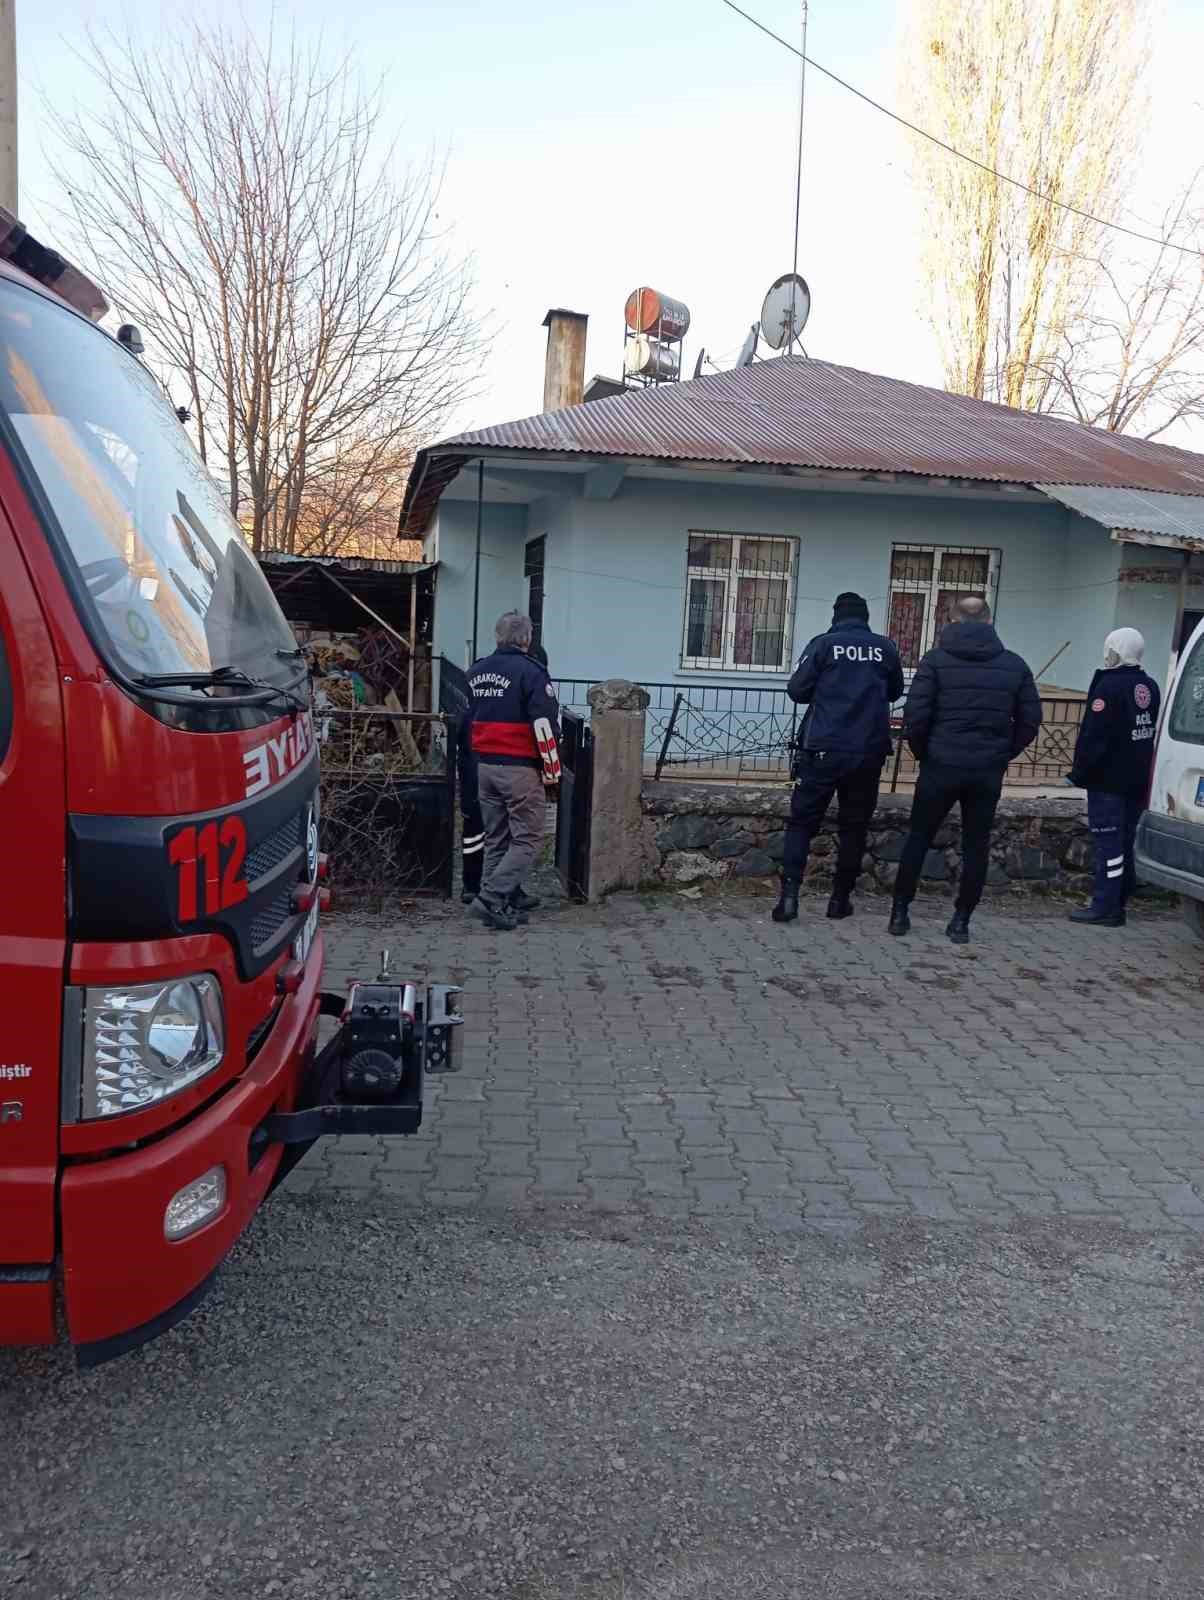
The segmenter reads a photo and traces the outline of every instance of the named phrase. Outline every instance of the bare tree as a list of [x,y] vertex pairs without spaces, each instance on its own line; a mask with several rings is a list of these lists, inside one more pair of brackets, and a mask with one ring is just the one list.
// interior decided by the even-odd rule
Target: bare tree
[[319,556],[343,555],[405,559],[398,537],[398,522],[412,456],[408,443],[399,450],[388,437],[349,443],[339,448],[310,480],[295,525],[292,549],[296,554]]
[[265,41],[196,23],[151,53],[129,37],[91,35],[83,56],[99,87],[93,109],[55,118],[62,149],[56,176],[70,197],[78,253],[86,258],[124,317],[139,324],[166,378],[184,385],[202,457],[230,485],[230,504],[255,548],[296,549],[309,497],[321,502],[325,540],[350,532],[370,479],[379,490],[387,472],[403,476],[415,448],[473,388],[485,338],[469,307],[469,265],[450,256],[436,226],[439,176],[431,159],[403,167],[382,135],[380,98],[362,91],[351,63],[270,35]]
[[1064,332],[1044,371],[1048,381],[1041,408],[1103,429],[1155,438],[1177,424],[1204,418],[1204,253],[1204,172],[1197,172],[1162,218],[1156,230],[1165,243],[1161,247],[1122,251],[1123,238],[1093,263],[1094,285],[1090,301]]
[[[984,164],[974,166],[922,139],[914,145],[916,176],[925,206],[925,266],[934,324],[942,340],[948,388],[1034,410],[1046,405],[1052,392],[1050,374],[1066,332],[1084,312],[1093,291],[1104,231],[1091,217],[1111,219],[1121,204],[1142,107],[1140,88],[1146,54],[1143,0],[920,0],[909,44],[905,80],[916,121]],[[995,174],[1013,176],[1034,192],[1028,194]]]

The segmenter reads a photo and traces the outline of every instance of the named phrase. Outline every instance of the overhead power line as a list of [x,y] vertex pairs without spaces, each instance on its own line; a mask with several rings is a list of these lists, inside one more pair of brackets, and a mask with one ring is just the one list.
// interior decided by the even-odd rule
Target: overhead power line
[[1204,259],[1204,251],[1139,231],[1103,218],[1055,198],[959,149],[879,102],[818,62],[731,0],[722,0],[723,4],[781,46],[802,59],[805,63],[877,111],[955,157],[1047,204],[1102,227],[1125,235],[1139,241],[1175,251],[1181,254]]
[[[684,597],[688,589],[688,583],[659,583],[638,575],[573,566],[547,561],[544,571],[633,585],[639,588]],[[1053,597],[1118,586],[1123,580],[1117,575],[1104,580],[1052,589],[1047,585],[1027,587],[1008,586],[1006,597],[1031,594]],[[831,606],[832,594],[814,595],[795,590],[792,601],[803,601],[821,606]],[[757,581],[775,580],[787,583],[787,575],[781,570],[766,567]],[[862,596],[870,603],[888,602],[897,590],[884,592]],[[482,560],[510,561],[509,555],[482,550]]]

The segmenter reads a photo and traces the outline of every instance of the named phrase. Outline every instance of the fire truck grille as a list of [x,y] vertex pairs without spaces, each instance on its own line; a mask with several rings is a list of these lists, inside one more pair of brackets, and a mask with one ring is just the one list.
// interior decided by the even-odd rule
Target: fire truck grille
[[292,896],[290,890],[276,896],[256,913],[251,923],[250,941],[253,950],[257,952],[271,944],[292,914]]
[[298,813],[283,825],[252,848],[248,853],[246,865],[246,879],[252,884],[281,864],[302,842],[302,815]]

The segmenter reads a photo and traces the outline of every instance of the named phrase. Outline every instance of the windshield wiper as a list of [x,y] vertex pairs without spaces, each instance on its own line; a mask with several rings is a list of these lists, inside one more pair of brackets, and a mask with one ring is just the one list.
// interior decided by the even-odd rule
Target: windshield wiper
[[251,676],[241,669],[230,666],[224,666],[205,672],[186,672],[162,674],[136,674],[134,680],[138,685],[149,689],[178,687],[202,690],[227,687],[237,690],[246,689],[254,699],[242,703],[266,703],[273,699],[281,699],[291,710],[300,711],[307,709],[305,702],[291,690]]

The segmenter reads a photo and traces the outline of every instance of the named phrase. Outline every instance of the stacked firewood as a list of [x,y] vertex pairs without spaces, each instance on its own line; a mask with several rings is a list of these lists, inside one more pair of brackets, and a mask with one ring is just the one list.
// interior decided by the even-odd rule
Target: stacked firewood
[[423,764],[412,726],[403,716],[381,714],[404,712],[402,694],[406,691],[408,664],[405,648],[383,629],[364,628],[356,635],[341,635],[312,638],[303,648],[310,668],[315,725],[325,771],[352,774],[390,776],[420,770]]

